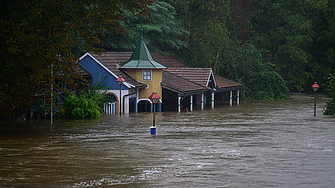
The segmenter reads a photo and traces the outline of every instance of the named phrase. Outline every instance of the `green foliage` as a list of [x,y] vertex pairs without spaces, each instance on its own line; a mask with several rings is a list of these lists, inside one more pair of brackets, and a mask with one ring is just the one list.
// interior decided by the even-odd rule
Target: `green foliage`
[[150,14],[148,18],[139,18],[127,9],[124,9],[123,16],[123,21],[119,23],[128,31],[125,33],[113,33],[109,32],[103,40],[105,45],[104,48],[108,51],[130,51],[134,50],[135,46],[140,38],[141,30],[143,30],[143,37],[150,51],[155,52],[163,52],[161,53],[177,51],[188,46],[185,40],[183,40],[183,36],[188,35],[188,31],[184,30],[181,25],[179,20],[177,18],[177,14],[175,8],[166,0],[158,0],[151,5],[147,7],[150,8]]
[[328,82],[325,84],[327,93],[327,98],[330,98],[330,101],[326,103],[326,104],[323,110],[324,110],[323,114],[326,115],[331,115],[335,114],[335,74],[330,74],[328,78]]
[[[107,30],[111,32],[121,32],[126,31],[121,24],[123,8],[127,8],[128,12],[141,17],[145,16],[149,11],[148,5],[152,4],[154,0],[141,0],[131,1],[115,0],[111,1],[107,0],[87,0],[83,1],[61,0],[26,0],[24,1],[11,1],[7,3],[0,1],[0,8],[1,13],[0,22],[0,67],[0,115],[4,115],[8,117],[14,106],[28,106],[31,99],[37,94],[41,94],[46,93],[46,90],[50,90],[52,83],[56,89],[56,80],[75,87],[75,81],[79,80],[80,76],[76,69],[77,56],[73,53],[79,53],[81,50],[98,52],[103,50],[97,48],[103,43],[98,36],[104,36]],[[50,103],[50,97],[46,97],[48,103]]]
[[77,95],[73,93],[69,92],[66,93],[67,97],[64,103],[63,102],[64,114],[64,118],[71,119],[95,119],[99,118],[100,114],[100,108],[96,101],[95,101],[91,98],[89,98],[87,94],[84,93],[84,91],[80,91]]
[[219,67],[219,58],[224,57],[224,54],[229,47],[229,40],[230,40],[226,23],[229,19],[230,12],[229,7],[229,3],[225,1],[212,1],[212,0],[204,2],[199,0],[192,1],[190,0],[183,0],[178,2],[177,9],[178,7],[178,12],[182,20],[183,27],[187,29],[191,34],[187,37],[187,41],[189,44],[189,48],[180,52],[180,55],[191,65],[197,67],[210,67],[214,69],[214,73]]
[[314,80],[319,80],[319,82],[324,82],[326,77],[330,70],[333,70],[335,65],[332,60],[334,45],[334,36],[335,32],[334,28],[335,4],[333,0],[311,0],[301,1],[271,0],[267,1],[257,0],[255,4],[258,10],[257,16],[252,20],[253,30],[250,40],[250,42],[257,46],[262,52],[263,56],[270,62],[276,65],[277,72],[282,75],[291,91],[305,91],[310,88],[309,84]]
[[105,87],[106,83],[105,80],[107,76],[105,76],[103,80],[99,79],[96,84],[92,87],[87,87],[86,89],[80,90],[75,94],[71,92],[66,92],[66,99],[62,106],[64,113],[64,118],[71,119],[95,119],[99,118],[100,114],[103,110],[104,103],[109,102],[113,102],[112,100],[106,93],[109,88]]
[[[256,81],[269,91],[273,90],[279,96],[267,94],[262,89],[256,94],[250,89],[251,98],[287,98],[287,87],[292,91],[304,92],[310,88],[309,84],[314,80],[325,82],[327,74],[335,68],[335,28],[335,1],[329,0],[311,0],[301,1],[271,0],[267,1],[261,0],[212,1],[188,0],[181,0],[175,5],[183,27],[191,33],[187,39],[190,48],[181,50],[179,56],[190,65],[198,67],[211,67],[216,74],[244,83],[246,87],[253,86]],[[277,79],[279,86],[265,87],[272,82],[273,78]],[[266,97],[256,97],[262,95]],[[252,52],[255,50],[260,52]]]
[[[190,34],[188,38],[189,48],[182,51],[180,55],[188,64],[198,67],[212,67],[215,73],[227,78],[237,81],[245,85],[247,98],[251,99],[272,100],[288,98],[288,89],[284,80],[276,71],[273,63],[263,58],[262,53],[259,48],[248,41],[251,30],[251,19],[256,12],[254,9],[252,1],[208,1],[204,2],[199,0],[182,0],[178,2],[177,9],[182,21],[183,26],[189,30]],[[258,39],[263,42],[263,39]]]
[[244,47],[243,54],[241,59],[243,63],[238,63],[237,68],[237,74],[241,81],[246,87],[246,96],[248,99],[265,100],[273,100],[288,99],[288,94],[289,92],[285,82],[281,76],[277,72],[273,70],[274,65],[263,61],[261,53],[255,46],[249,44]]
[[279,74],[273,71],[263,71],[265,72],[260,72],[252,73],[250,76],[250,82],[245,83],[246,87],[246,95],[248,99],[265,100],[275,100],[288,99],[288,90],[285,84],[285,82]]

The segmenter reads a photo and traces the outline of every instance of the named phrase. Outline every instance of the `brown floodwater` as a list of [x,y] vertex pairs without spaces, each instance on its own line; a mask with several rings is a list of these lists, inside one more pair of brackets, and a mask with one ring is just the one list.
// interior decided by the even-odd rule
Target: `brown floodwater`
[[294,96],[291,100],[281,101],[247,101],[240,105],[217,105],[215,109],[208,108],[185,113],[169,112],[156,112],[157,137],[150,136],[150,127],[152,123],[152,113],[144,113],[120,115],[102,115],[99,120],[55,120],[51,126],[49,120],[31,120],[0,124],[0,187],[188,187],[212,187],[247,188],[272,187],[303,188],[307,187],[324,188],[335,187],[335,116],[328,116],[322,115],[322,109],[325,104],[325,99],[318,99],[317,110],[317,117],[313,117],[314,103],[314,98],[306,96]]

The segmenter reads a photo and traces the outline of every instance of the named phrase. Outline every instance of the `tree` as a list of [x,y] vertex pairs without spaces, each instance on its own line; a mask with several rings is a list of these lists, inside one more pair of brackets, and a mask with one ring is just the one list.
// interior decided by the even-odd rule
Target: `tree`
[[328,82],[326,84],[327,98],[330,98],[330,101],[327,102],[323,110],[324,110],[323,114],[326,115],[331,115],[335,114],[335,74],[329,74]]
[[[333,15],[334,11],[333,2],[328,0],[304,0],[298,1],[276,0],[266,1],[261,0],[257,1],[259,12],[257,17],[252,20],[254,30],[251,42],[257,46],[263,52],[263,57],[276,66],[277,71],[283,76],[291,91],[303,91],[309,88],[310,83],[319,76],[326,75],[323,68],[329,69],[323,66],[324,62],[320,62],[320,56],[326,55],[324,51],[329,52],[320,41],[326,39],[320,33],[324,30],[331,31],[327,29],[333,24],[322,22],[324,18],[323,13],[327,12]],[[330,21],[329,15],[325,14],[328,19],[325,20]]]
[[150,13],[148,17],[144,18],[139,18],[135,16],[132,12],[125,8],[122,16],[123,16],[122,26],[128,31],[124,33],[116,33],[108,32],[107,37],[103,38],[104,44],[104,48],[108,51],[132,51],[136,46],[137,42],[140,38],[141,32],[146,43],[150,51],[167,53],[181,50],[187,46],[187,42],[182,38],[190,33],[184,29],[183,29],[180,22],[177,18],[177,14],[175,8],[167,1],[157,0],[151,5],[147,7],[150,8]]
[[215,73],[239,82],[245,84],[246,88],[246,93],[249,99],[285,99],[288,95],[288,90],[282,77],[273,68],[273,64],[262,57],[261,50],[250,42],[250,37],[252,30],[252,26],[251,22],[253,17],[258,14],[253,1],[244,1],[240,0],[232,1],[221,1],[213,0],[204,2],[197,0],[180,0],[177,8],[178,12],[181,17],[183,27],[187,29],[190,33],[188,38],[189,48],[182,51],[181,55],[184,60],[193,66],[213,68]]
[[59,83],[64,83],[74,86],[74,80],[80,79],[80,75],[76,74],[75,67],[77,58],[70,49],[78,43],[78,41],[82,43],[82,47],[87,51],[102,51],[95,47],[102,44],[101,39],[97,36],[104,36],[106,31],[113,32],[124,32],[125,30],[121,23],[123,11],[125,8],[135,16],[140,17],[146,16],[149,11],[148,5],[152,4],[154,0],[141,0],[135,1],[125,0],[117,0],[113,1],[103,0],[71,1],[73,0],[52,0],[48,1],[40,0],[16,0],[0,4],[2,14],[0,22],[0,37],[1,51],[0,56],[1,60],[0,65],[0,114],[7,117],[15,106],[27,106],[34,95],[43,95],[57,87],[55,80]]
[[205,3],[203,1],[195,0],[182,0],[177,3],[178,14],[180,15],[183,27],[191,33],[187,38],[189,45],[188,49],[183,50],[180,54],[184,60],[188,62],[191,65],[198,67],[211,67],[215,72],[222,68],[220,58],[225,56],[225,52],[229,47],[229,43],[230,39],[228,29],[226,22],[230,19],[231,13],[229,7],[230,6],[229,2],[212,0]]

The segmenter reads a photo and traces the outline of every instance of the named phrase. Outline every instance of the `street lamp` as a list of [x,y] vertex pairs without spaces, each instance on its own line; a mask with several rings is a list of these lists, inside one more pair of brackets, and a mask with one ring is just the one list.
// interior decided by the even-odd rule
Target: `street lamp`
[[153,124],[151,128],[151,135],[155,135],[156,134],[155,119],[155,104],[157,104],[160,98],[158,94],[154,91],[149,97],[149,98],[153,103]]
[[119,111],[121,117],[121,87],[125,80],[121,77],[123,76],[119,76],[119,77],[116,81],[120,87],[120,91],[119,102]]
[[314,118],[316,115],[316,93],[319,87],[316,81],[312,86],[313,89],[315,93],[314,109]]

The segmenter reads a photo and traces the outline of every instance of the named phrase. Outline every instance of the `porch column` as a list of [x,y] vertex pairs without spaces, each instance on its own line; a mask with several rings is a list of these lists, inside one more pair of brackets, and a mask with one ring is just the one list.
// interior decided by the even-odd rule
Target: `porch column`
[[221,101],[223,105],[224,103],[224,92],[222,92],[222,101]]
[[190,111],[193,111],[193,95],[191,95],[190,98]]
[[178,94],[178,112],[181,112],[181,96],[182,95]]
[[157,103],[157,112],[161,112],[161,104],[163,103]]
[[134,100],[134,112],[137,113],[138,113],[138,108],[137,101],[137,97],[135,97]]
[[237,90],[237,105],[239,105],[239,90]]
[[137,100],[139,97],[139,89],[137,89],[136,92],[136,96],[134,100],[134,104],[135,102],[134,107],[134,112],[137,113],[138,113],[138,100]]
[[124,96],[123,99],[123,111],[124,109],[123,114],[128,113],[129,113],[129,96]]
[[201,109],[204,109],[204,93],[202,93],[201,100]]
[[231,106],[233,102],[232,93],[232,89],[230,92],[230,104]]
[[214,90],[212,90],[212,108],[214,108]]

